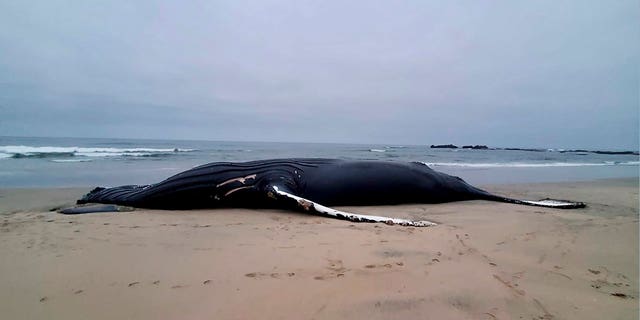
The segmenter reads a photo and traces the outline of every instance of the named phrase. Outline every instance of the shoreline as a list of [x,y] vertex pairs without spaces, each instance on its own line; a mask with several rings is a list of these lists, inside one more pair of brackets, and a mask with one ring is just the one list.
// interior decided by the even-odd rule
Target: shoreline
[[0,145],[0,176],[4,187],[48,187],[65,186],[69,187],[89,185],[111,186],[156,183],[181,172],[206,163],[217,162],[242,162],[260,159],[293,158],[318,158],[410,162],[422,162],[428,164],[435,170],[459,176],[473,185],[514,183],[571,181],[604,178],[638,177],[638,156],[631,154],[607,154],[553,151],[533,152],[522,150],[486,150],[466,149],[458,151],[431,149],[418,145],[356,144],[310,144],[239,142],[185,141],[178,143],[172,140],[97,140],[78,138],[49,139],[45,138],[4,138],[4,149]]
[[588,202],[587,209],[561,210],[483,201],[367,207],[338,207],[355,213],[378,214],[439,222],[437,227],[420,228],[354,223],[279,210],[227,209],[181,211],[139,210],[132,212],[67,216],[47,211],[53,207],[74,201],[91,188],[0,188],[0,216],[3,220],[0,230],[0,307],[7,318],[58,319],[102,319],[125,318],[152,319],[198,319],[206,317],[229,319],[272,318],[290,319],[405,318],[507,319],[512,318],[550,318],[573,319],[638,318],[638,182],[637,178],[569,182],[478,185],[486,190],[507,196],[532,199],[547,197]]
[[[640,179],[639,166],[613,166],[591,167],[583,167],[549,167],[515,168],[511,167],[497,168],[438,167],[434,167],[433,169],[447,174],[460,177],[470,184],[478,186],[485,185],[492,185],[544,183],[583,182],[595,181],[603,179]],[[173,175],[183,171],[182,169],[174,169],[163,174],[156,176],[148,176],[139,172],[115,172],[109,179],[90,171],[75,172],[76,177],[71,181],[65,172],[55,174],[65,175],[65,178],[60,180],[54,179],[35,180],[35,178],[24,179],[26,180],[10,178],[4,181],[0,189],[36,189],[59,188],[93,188],[97,186],[109,187],[132,184],[151,184],[159,182]]]

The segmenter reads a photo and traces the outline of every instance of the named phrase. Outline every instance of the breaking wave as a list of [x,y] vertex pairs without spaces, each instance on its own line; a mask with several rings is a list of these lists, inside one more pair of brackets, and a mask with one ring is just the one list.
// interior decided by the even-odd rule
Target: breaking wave
[[[60,158],[83,157],[90,158],[113,157],[157,157],[174,155],[179,153],[196,151],[195,149],[165,148],[105,148],[83,147],[59,147],[45,146],[41,147],[25,146],[0,146],[0,158],[12,158],[16,159],[25,158]],[[56,162],[79,162],[77,161],[62,161],[60,160]]]
[[49,161],[61,163],[78,162],[89,162],[93,160],[91,159],[54,159]]
[[448,162],[433,163],[425,162],[420,162],[429,166],[456,167],[483,168],[499,168],[503,167],[505,168],[514,167],[519,168],[554,167],[570,167],[593,166],[636,166],[640,165],[640,161],[629,161],[625,162],[609,161],[596,163],[579,163],[565,162],[543,163],[525,163],[521,162],[505,163],[470,163]]

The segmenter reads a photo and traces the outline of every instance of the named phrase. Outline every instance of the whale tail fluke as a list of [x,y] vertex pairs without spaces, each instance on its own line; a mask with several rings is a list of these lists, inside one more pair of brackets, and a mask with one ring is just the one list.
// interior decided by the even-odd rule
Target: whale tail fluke
[[585,208],[586,204],[582,202],[574,202],[565,200],[561,200],[546,198],[536,201],[529,201],[523,200],[523,202],[528,205],[554,208],[567,209],[572,209]]
[[529,200],[522,200],[505,197],[492,194],[481,190],[482,198],[484,200],[494,201],[524,205],[533,206],[552,208],[561,209],[574,209],[585,208],[586,204],[583,202],[577,202],[565,200],[552,199],[548,198],[543,199],[535,201]]
[[473,194],[479,199],[491,201],[502,202],[523,205],[543,207],[561,209],[574,209],[585,208],[586,204],[583,202],[577,202],[566,200],[561,200],[548,198],[542,199],[536,201],[530,200],[522,200],[496,195],[481,189],[474,187],[470,186]]
[[525,205],[551,208],[562,209],[574,209],[585,208],[586,204],[582,202],[576,202],[565,200],[552,199],[548,198],[542,199],[537,201],[525,200],[521,200],[503,197],[499,196],[495,196],[495,198],[489,200]]

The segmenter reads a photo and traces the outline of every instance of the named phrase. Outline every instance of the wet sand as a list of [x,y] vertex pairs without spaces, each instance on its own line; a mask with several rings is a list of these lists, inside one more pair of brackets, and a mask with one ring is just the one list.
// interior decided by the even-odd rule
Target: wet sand
[[588,182],[486,186],[489,190],[509,196],[532,199],[549,197],[587,202],[588,209],[560,210],[478,201],[433,205],[411,205],[368,207],[341,207],[344,211],[431,220],[441,224],[433,228],[415,228],[374,224],[357,224],[285,211],[236,209],[185,211],[140,210],[122,213],[96,213],[71,217],[48,211],[52,207],[71,203],[89,189],[0,189],[0,309],[5,319],[359,319],[638,319],[638,179],[617,179]]

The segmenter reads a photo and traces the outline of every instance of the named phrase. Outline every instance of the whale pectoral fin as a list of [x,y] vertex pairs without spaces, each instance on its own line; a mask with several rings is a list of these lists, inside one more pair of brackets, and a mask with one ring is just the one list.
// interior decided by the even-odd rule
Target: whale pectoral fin
[[70,215],[91,213],[106,212],[122,212],[133,211],[133,208],[116,205],[110,204],[90,204],[88,205],[79,205],[72,207],[58,210],[59,213]]
[[297,209],[329,217],[357,222],[376,222],[389,224],[391,225],[396,224],[406,226],[423,227],[434,226],[438,224],[428,221],[414,221],[403,219],[379,216],[365,215],[358,214],[341,211],[327,207],[307,199],[295,195],[281,189],[276,186],[271,186],[271,188],[277,197],[281,197],[292,200],[296,202]]

